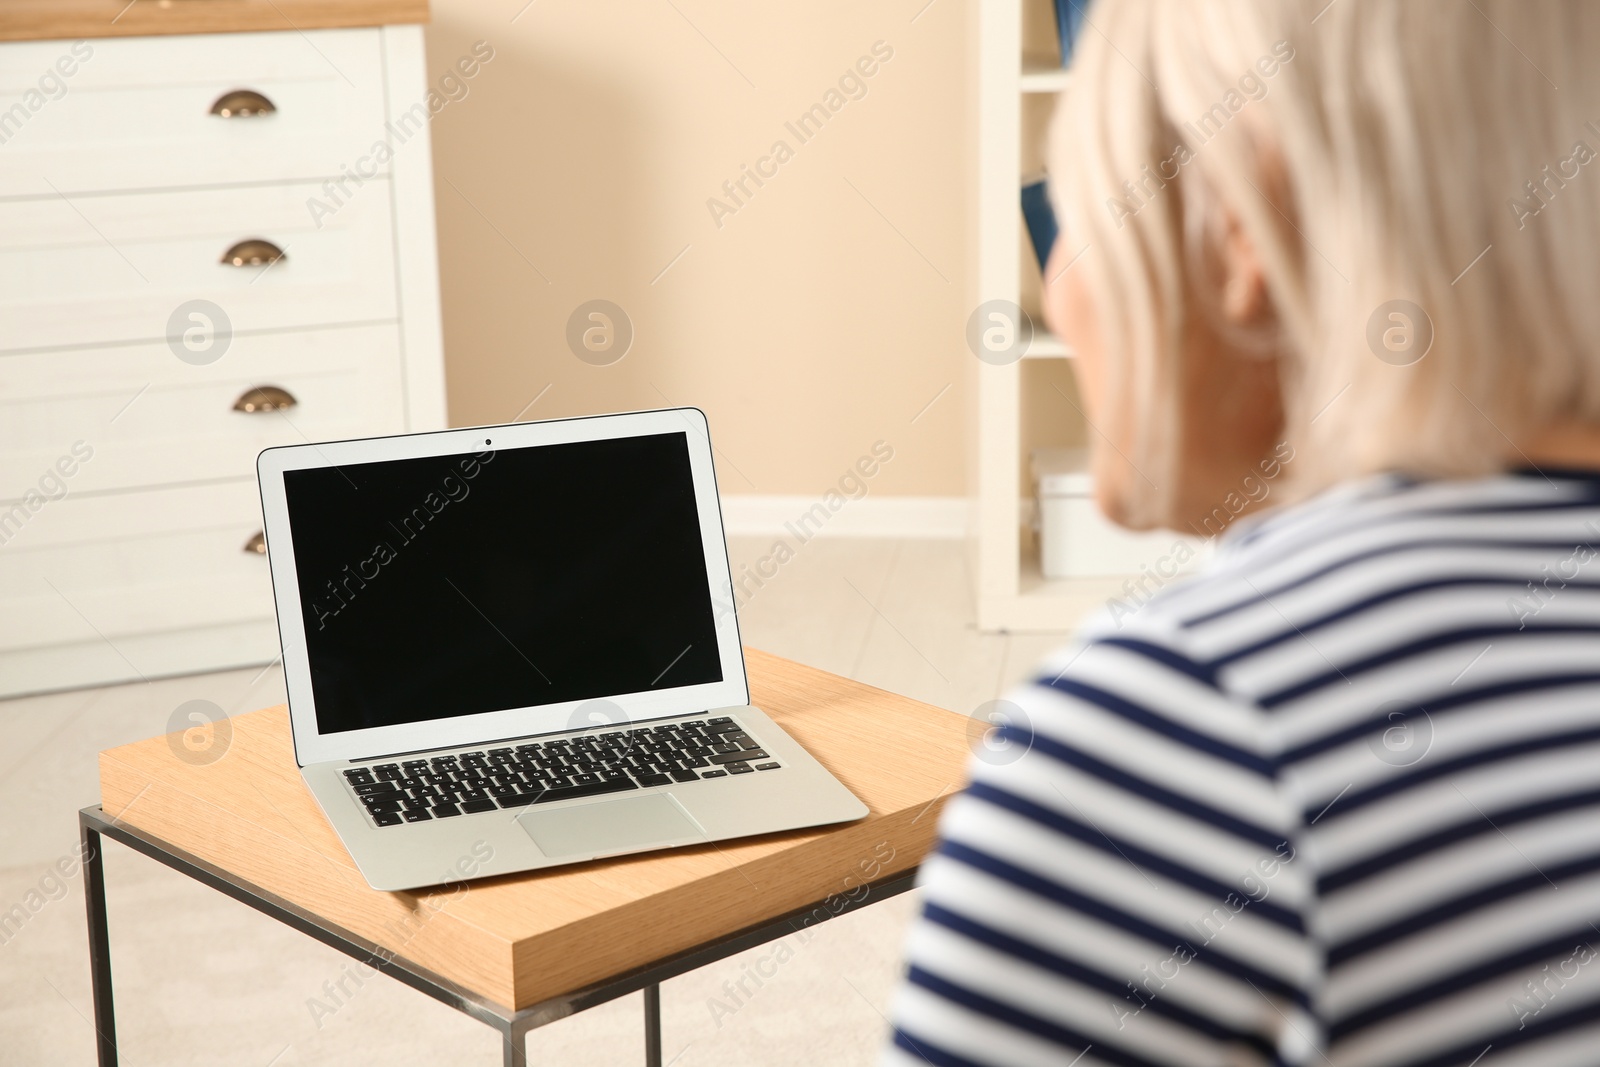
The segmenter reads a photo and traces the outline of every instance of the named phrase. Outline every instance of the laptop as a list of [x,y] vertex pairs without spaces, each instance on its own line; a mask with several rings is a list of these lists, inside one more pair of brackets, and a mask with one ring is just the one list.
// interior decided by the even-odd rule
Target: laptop
[[706,419],[698,409],[681,408],[272,448],[257,463],[295,753],[302,776],[368,884],[392,891],[859,819],[868,808],[749,699]]

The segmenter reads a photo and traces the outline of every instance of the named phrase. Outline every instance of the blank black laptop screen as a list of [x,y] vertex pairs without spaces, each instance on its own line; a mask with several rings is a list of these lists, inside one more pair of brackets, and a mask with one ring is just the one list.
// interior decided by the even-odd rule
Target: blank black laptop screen
[[319,730],[323,734],[521,707],[718,682],[722,674],[686,436],[672,433],[285,472],[284,481]]

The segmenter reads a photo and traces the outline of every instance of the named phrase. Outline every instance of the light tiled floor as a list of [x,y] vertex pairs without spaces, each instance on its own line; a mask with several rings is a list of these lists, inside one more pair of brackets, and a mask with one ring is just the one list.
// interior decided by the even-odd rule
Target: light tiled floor
[[[413,990],[383,978],[368,980],[333,1016],[314,1017],[309,1002],[340,976],[347,958],[115,844],[106,859],[121,1052],[127,1065],[239,1064],[253,1067],[390,1062],[456,1065],[499,1063],[498,1039],[490,1030]],[[281,672],[230,672],[0,702],[0,914],[34,892],[49,900],[0,950],[0,1065],[89,1065],[95,1060],[81,881],[55,879],[49,866],[76,846],[76,810],[98,800],[96,752],[166,731],[174,709],[190,699],[207,699],[233,714],[282,700]],[[821,540],[809,542],[740,606],[744,643],[967,714],[1008,687],[1062,639],[1058,635],[983,635],[973,629],[970,584],[962,546],[949,541]],[[746,998],[731,986],[777,946],[766,946],[674,980],[663,986],[664,1055],[678,1067],[744,1064],[869,1064],[882,1038],[905,925],[917,907],[913,893],[821,925],[806,943],[792,937],[777,973]],[[529,1063],[573,1066],[642,1063],[641,1005],[636,995],[533,1032]],[[764,540],[733,542],[734,571],[768,551]]]

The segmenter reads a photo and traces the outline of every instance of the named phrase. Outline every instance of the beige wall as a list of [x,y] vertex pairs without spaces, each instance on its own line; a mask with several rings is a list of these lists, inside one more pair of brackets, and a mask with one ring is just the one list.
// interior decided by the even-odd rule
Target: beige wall
[[[871,488],[881,494],[960,495],[966,491],[968,354],[962,337],[970,301],[972,104],[968,7],[962,0],[867,5],[841,0],[778,5],[679,0],[536,0],[512,23],[524,0],[434,0],[427,61],[434,82],[480,38],[496,53],[432,124],[451,423],[506,422],[549,385],[525,419],[691,403],[709,413],[725,493],[820,494],[880,438],[896,451]],[[625,308],[637,332],[631,351],[615,365],[597,368],[577,360],[565,343],[566,320],[580,302],[606,298]],[[803,145],[783,124],[804,112],[881,39],[894,53],[813,139]],[[782,138],[795,155],[718,228],[706,202]],[[939,401],[911,422],[949,384]]]

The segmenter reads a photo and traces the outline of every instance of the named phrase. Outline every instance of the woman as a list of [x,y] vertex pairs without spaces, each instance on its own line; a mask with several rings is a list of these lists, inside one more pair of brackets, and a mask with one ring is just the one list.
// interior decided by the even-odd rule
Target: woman
[[1147,1065],[1296,1064],[1385,1067],[1600,1064],[1600,357],[1600,4],[1579,0],[1106,0],[1094,5],[1052,140],[1061,240],[1047,273],[1047,318],[1072,347],[1097,442],[1093,461],[1099,506],[1125,526],[1199,530],[1249,497],[1273,507],[1230,526],[1205,574],[1095,623],[1018,692],[1002,744],[981,750],[924,869],[925,912],[912,932],[887,1063]]

